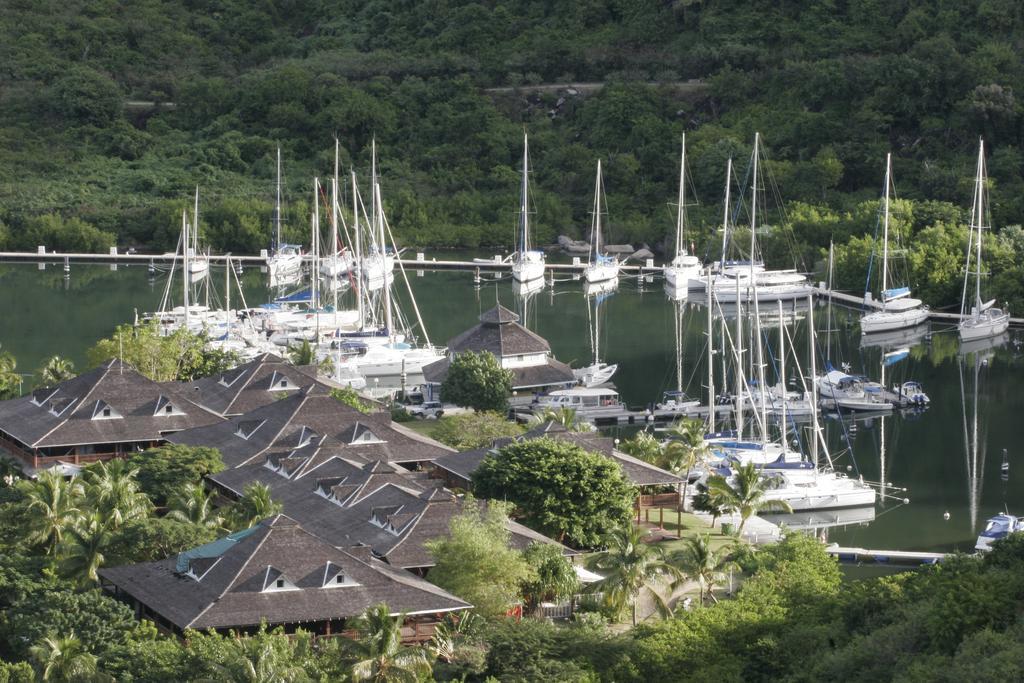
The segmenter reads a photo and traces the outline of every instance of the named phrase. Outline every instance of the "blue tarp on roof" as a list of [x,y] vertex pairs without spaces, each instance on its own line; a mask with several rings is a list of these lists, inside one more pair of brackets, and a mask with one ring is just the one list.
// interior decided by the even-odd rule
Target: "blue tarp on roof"
[[197,547],[179,553],[177,557],[175,571],[181,573],[188,572],[190,562],[195,559],[220,557],[237,543],[255,532],[260,527],[258,525],[250,528],[230,534],[225,537]]

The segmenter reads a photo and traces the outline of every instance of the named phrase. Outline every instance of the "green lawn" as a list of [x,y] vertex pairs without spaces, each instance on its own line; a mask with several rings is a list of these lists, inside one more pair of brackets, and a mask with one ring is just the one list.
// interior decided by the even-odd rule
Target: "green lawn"
[[[706,533],[710,535],[711,547],[716,550],[721,547],[736,542],[734,537],[723,535],[719,529],[712,528],[702,519],[692,514],[673,510],[664,509],[664,529],[668,532],[681,536],[680,540],[667,540],[660,544],[666,551],[670,552],[681,547],[686,538]],[[661,511],[657,509],[650,509],[650,523],[656,527],[661,519]]]

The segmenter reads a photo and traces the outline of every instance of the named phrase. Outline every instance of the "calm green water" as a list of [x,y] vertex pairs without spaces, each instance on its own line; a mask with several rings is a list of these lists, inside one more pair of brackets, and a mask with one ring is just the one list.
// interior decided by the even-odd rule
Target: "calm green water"
[[[933,402],[923,414],[847,423],[828,421],[825,427],[839,468],[855,467],[868,481],[884,480],[909,490],[879,505],[874,522],[829,530],[829,540],[863,547],[932,550],[970,549],[984,520],[1007,506],[1012,513],[1024,514],[1024,459],[1021,455],[1024,363],[1013,339],[999,348],[981,353],[959,354],[955,332],[934,330],[929,340],[911,349],[910,357],[887,369],[887,383],[913,378],[923,383]],[[35,264],[0,264],[0,344],[16,356],[22,372],[29,373],[51,354],[65,355],[84,368],[86,348],[134,314],[158,308],[167,275],[149,279],[145,266],[120,267],[73,265],[69,279],[58,265],[40,271]],[[603,300],[597,313],[602,360],[620,364],[614,381],[627,404],[645,405],[676,385],[676,315],[681,314],[684,389],[699,397],[706,377],[705,354],[706,309],[691,303],[682,305],[669,301],[659,285],[626,278],[616,293]],[[410,280],[432,341],[440,344],[475,323],[477,316],[497,301],[522,312],[529,327],[548,339],[557,358],[577,365],[590,362],[592,355],[588,321],[594,319],[594,302],[583,295],[581,282],[563,281],[523,301],[514,294],[509,278],[474,285],[471,272],[409,272]],[[855,314],[836,309],[831,357],[878,380],[882,356],[880,348],[861,350]],[[261,273],[253,266],[242,275],[247,301],[253,306],[270,296]],[[979,455],[972,459],[965,451],[965,401],[968,428],[973,422],[975,376],[978,399]],[[806,358],[806,311],[789,331],[801,356]],[[820,345],[825,345],[826,308],[815,309]],[[1008,482],[1000,479],[1001,449],[1008,449],[1011,468]],[[213,283],[222,290],[223,269],[214,268]],[[777,342],[776,329],[764,331],[773,347]],[[884,430],[885,463],[880,452]],[[909,496],[909,505],[897,501]]]

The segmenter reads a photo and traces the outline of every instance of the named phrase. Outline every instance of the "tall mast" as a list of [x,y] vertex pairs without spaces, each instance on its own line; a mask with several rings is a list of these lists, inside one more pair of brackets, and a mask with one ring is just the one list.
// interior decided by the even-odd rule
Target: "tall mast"
[[828,262],[828,300],[827,317],[826,340],[826,354],[825,359],[827,363],[831,363],[832,311],[832,300],[834,265],[834,242],[830,239]]
[[788,449],[787,441],[788,431],[788,427],[786,417],[786,405],[788,396],[786,378],[786,368],[785,361],[786,357],[785,344],[785,329],[783,307],[781,299],[777,301],[779,317],[779,348],[780,366],[781,404],[780,408],[781,442],[784,454]]
[[678,193],[676,245],[676,256],[678,257],[686,254],[684,238],[686,212],[685,211],[685,131],[682,135],[680,173]]
[[598,158],[595,185],[594,214],[592,223],[591,242],[592,255],[591,262],[596,264],[600,255],[601,227],[601,187],[602,183],[601,164],[601,160]]
[[883,308],[885,308],[886,302],[886,297],[885,292],[888,287],[888,242],[889,238],[890,204],[891,164],[891,153],[888,153],[886,159],[885,185],[884,194],[884,215],[882,272],[881,289],[880,295],[882,299]]
[[182,216],[183,244],[183,292],[184,314],[184,327],[187,333],[189,325],[189,288],[190,284],[189,263],[188,251],[189,235],[189,228],[187,220],[187,210],[183,210]]
[[714,352],[713,335],[713,304],[712,300],[713,292],[710,274],[706,282],[707,310],[708,308],[707,327],[708,371],[708,406],[709,410],[708,419],[708,432],[714,433],[716,425],[714,378],[714,369],[713,356]]
[[374,184],[375,204],[376,208],[375,213],[378,222],[379,240],[379,257],[385,280],[383,288],[384,292],[384,305],[385,323],[389,337],[394,338],[394,334],[392,316],[392,308],[391,285],[387,282],[386,253],[384,234],[384,222],[382,202],[379,182]]
[[756,131],[753,154],[753,172],[750,225],[751,233],[750,260],[750,276],[752,285],[754,278],[754,263],[756,251],[756,223],[757,201],[759,142],[759,134]]
[[530,250],[529,231],[528,206],[528,143],[526,131],[524,131],[524,139],[521,188],[520,221],[519,251],[521,258]]
[[[319,224],[319,180],[315,177],[313,182],[314,202],[311,230],[312,269],[311,282],[311,301],[315,309],[319,307],[318,286],[319,278],[318,274],[319,266],[318,260],[319,254],[320,233]],[[316,319],[319,320],[319,314]]]
[[729,210],[732,166],[732,159],[730,156],[727,161],[727,166],[726,179],[723,221],[723,228],[722,247],[720,265],[723,268],[725,263],[729,227]]
[[362,255],[359,219],[359,201],[355,171],[351,170],[352,199],[353,207],[355,261],[356,273],[356,293],[359,331],[365,329],[365,314],[363,298],[364,283],[362,279],[364,266]]
[[198,253],[198,234],[199,222],[198,218],[199,194],[199,187],[197,183],[195,191],[195,195],[193,219],[193,231],[192,238],[194,253]]
[[743,315],[740,278],[736,276],[735,280],[736,302],[736,366],[735,379],[736,413],[736,427],[738,439],[743,440],[744,424],[744,409],[743,397],[745,389],[744,385],[743,356],[744,351],[743,346]]
[[767,443],[767,409],[765,391],[765,366],[763,352],[763,345],[760,314],[756,288],[756,281],[752,279],[748,290],[751,294],[754,313],[754,329],[755,335],[752,341],[755,345],[757,364],[757,379],[760,390],[760,423],[762,443]]
[[334,175],[332,181],[332,221],[330,254],[332,267],[331,272],[332,306],[334,310],[334,318],[336,323],[338,303],[337,297],[339,285],[338,281],[339,255],[338,232],[339,210],[339,142],[336,136],[335,142]]
[[279,251],[281,243],[281,158],[280,147],[278,147],[276,158],[276,190],[274,216],[275,238],[274,250]]
[[985,169],[984,148],[983,140],[979,140],[978,168],[977,173],[977,241],[976,264],[976,282],[975,303],[977,312],[980,316],[982,307],[981,286],[982,244],[983,240],[984,218]]
[[808,316],[809,351],[810,360],[811,392],[810,402],[812,422],[811,457],[816,470],[818,466],[818,440],[820,432],[818,421],[818,390],[816,368],[815,330],[814,315],[814,299],[813,294],[808,294],[809,311]]

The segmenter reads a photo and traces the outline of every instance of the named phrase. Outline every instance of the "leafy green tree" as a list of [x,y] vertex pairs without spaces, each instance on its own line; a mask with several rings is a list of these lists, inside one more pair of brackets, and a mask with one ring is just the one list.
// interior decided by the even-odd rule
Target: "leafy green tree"
[[0,683],[35,683],[36,679],[35,673],[32,667],[26,662],[7,663],[0,660]]
[[261,482],[252,482],[244,488],[242,497],[237,500],[228,510],[227,517],[233,529],[238,530],[249,528],[263,520],[280,513],[283,507],[280,503],[273,500],[270,488]]
[[726,572],[735,566],[728,556],[730,550],[728,546],[714,550],[711,547],[709,534],[701,534],[685,539],[682,548],[672,552],[666,560],[683,574],[698,583],[700,592],[700,603],[704,603],[705,595],[717,602],[714,592],[715,586],[723,580]]
[[16,659],[27,659],[29,647],[49,635],[76,633],[88,651],[102,658],[113,648],[121,646],[136,638],[143,625],[136,620],[132,610],[126,605],[105,595],[99,590],[76,591],[65,586],[42,585],[29,588],[6,608],[0,628],[5,648]]
[[30,654],[37,667],[40,681],[59,683],[72,683],[98,681],[103,680],[96,656],[87,651],[73,632],[63,637],[46,637],[31,648]]
[[62,382],[75,376],[74,364],[68,359],[57,356],[51,356],[36,373],[38,383],[42,386],[54,386]]
[[120,87],[108,76],[82,64],[69,67],[53,86],[55,98],[54,103],[60,113],[74,124],[89,124],[101,126],[109,124],[120,114],[123,96]]
[[619,444],[619,449],[623,452],[634,457],[644,460],[653,464],[658,464],[662,453],[662,446],[652,434],[646,431],[640,431],[631,438],[624,441]]
[[218,679],[240,683],[304,683],[312,680],[302,665],[301,658],[281,632],[266,633],[261,626],[261,631],[254,636],[228,639],[224,641],[227,650],[226,663],[216,662],[212,663]]
[[161,335],[155,322],[151,324],[135,326],[129,324],[119,325],[111,337],[99,340],[87,352],[89,365],[95,367],[112,358],[119,358],[133,367],[142,374],[157,382],[177,381],[189,381],[223,372],[237,365],[238,359],[235,354],[215,349],[207,349],[205,336],[197,335],[180,328],[168,335]]
[[193,483],[185,486],[183,490],[171,500],[167,518],[192,525],[205,529],[216,530],[223,527],[223,518],[216,513],[213,503],[215,492],[207,492],[204,486],[200,483]]
[[36,246],[45,246],[50,250],[69,252],[104,253],[117,242],[115,235],[104,231],[77,217],[65,218],[55,214],[47,214],[30,218],[26,223],[25,229],[17,241],[21,248],[34,250]]
[[636,490],[625,478],[619,464],[603,455],[586,451],[576,444],[547,438],[512,443],[487,455],[473,474],[474,493],[481,497],[506,500],[516,505],[517,515],[529,526],[554,538],[587,547],[596,546],[605,530],[630,520]]
[[103,551],[108,567],[139,562],[161,560],[180,552],[203,544],[215,540],[220,532],[218,528],[202,524],[195,524],[168,517],[153,517],[129,521],[113,532]]
[[201,484],[205,476],[219,472],[225,468],[220,452],[215,448],[191,446],[176,444],[166,444],[131,456],[127,462],[138,471],[136,477],[142,490],[158,505],[165,505],[192,484]]
[[527,604],[535,609],[542,601],[563,600],[570,598],[580,591],[580,581],[571,563],[564,555],[558,546],[545,543],[533,543],[523,551],[523,557],[533,569],[533,577],[522,585],[522,592]]
[[441,386],[441,394],[442,400],[482,412],[487,411],[504,412],[508,406],[508,398],[512,390],[512,372],[502,368],[497,358],[491,353],[484,351],[479,353],[468,351],[456,355],[451,361],[447,374]]
[[17,365],[15,357],[9,352],[0,350],[0,400],[5,400],[18,397],[20,395],[22,384],[22,377],[17,371]]
[[717,499],[716,504],[724,510],[740,513],[741,521],[736,533],[741,535],[746,522],[751,516],[763,511],[792,512],[790,505],[784,501],[766,499],[766,486],[761,474],[752,462],[735,469],[734,483],[730,484],[726,478],[720,475],[714,475],[708,478],[708,490]]
[[683,418],[672,427],[670,440],[663,444],[660,455],[656,464],[684,479],[683,501],[686,502],[690,474],[697,465],[705,462],[709,455],[710,451],[704,439],[705,424],[701,421],[691,418]]
[[29,515],[30,525],[28,539],[30,543],[45,546],[48,555],[53,555],[63,540],[65,532],[76,523],[81,514],[80,506],[84,498],[84,489],[79,477],[64,478],[62,474],[53,470],[44,470],[38,474],[34,482],[20,482],[19,487],[25,495],[25,502]]
[[658,579],[672,579],[677,571],[666,560],[662,547],[645,542],[645,532],[630,523],[626,523],[615,528],[605,536],[606,549],[597,555],[593,561],[593,568],[605,578],[591,585],[593,589],[604,593],[604,600],[619,613],[629,607],[633,626],[637,624],[637,602],[642,591],[646,591],[657,601],[662,600],[653,587]]
[[331,389],[331,396],[340,402],[365,414],[371,413],[375,411],[375,404],[371,401],[363,397],[354,389],[350,387]]
[[358,637],[352,644],[352,652],[356,661],[351,666],[350,676],[353,681],[367,681],[373,683],[400,683],[430,679],[432,663],[427,650],[422,647],[404,647],[401,642],[401,629],[405,614],[393,617],[386,605],[382,603],[367,610],[354,624]]
[[491,445],[494,439],[519,436],[525,431],[522,426],[495,412],[474,412],[442,417],[430,433],[433,438],[459,451],[471,450]]
[[426,547],[436,562],[429,575],[430,581],[473,604],[476,611],[485,616],[499,616],[504,614],[518,602],[522,582],[532,579],[531,568],[520,552],[510,547],[510,534],[507,527],[507,506],[493,501],[485,505],[467,497],[460,513],[451,519],[448,536],[428,541]]

